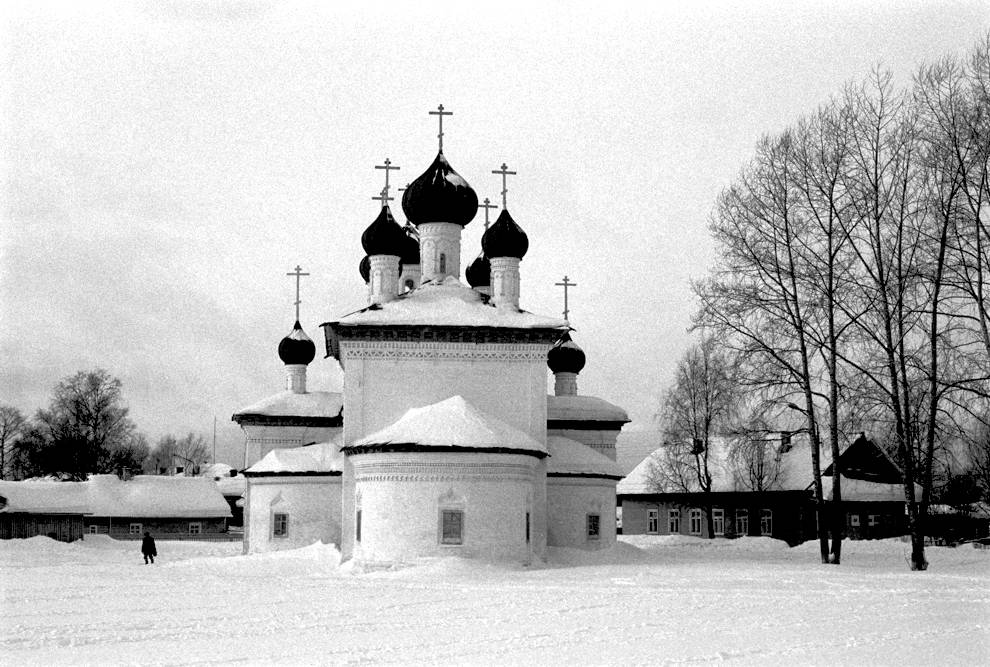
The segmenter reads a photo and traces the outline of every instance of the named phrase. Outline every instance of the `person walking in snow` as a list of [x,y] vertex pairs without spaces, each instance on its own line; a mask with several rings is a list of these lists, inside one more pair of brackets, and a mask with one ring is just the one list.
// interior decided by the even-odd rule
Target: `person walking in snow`
[[157,551],[155,541],[150,535],[149,531],[145,531],[141,549],[146,564],[150,563],[154,564],[154,559],[157,555]]

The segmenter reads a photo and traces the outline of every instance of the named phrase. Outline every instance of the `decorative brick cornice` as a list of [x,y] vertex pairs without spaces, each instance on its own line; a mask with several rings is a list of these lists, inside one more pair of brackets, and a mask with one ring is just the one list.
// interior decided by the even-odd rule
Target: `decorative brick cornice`
[[327,345],[327,357],[337,358],[341,344],[352,341],[375,342],[440,343],[454,343],[478,345],[490,344],[507,345],[516,344],[550,346],[560,338],[561,328],[526,328],[422,325],[342,325],[338,322],[329,322],[319,325],[324,329]]
[[391,341],[349,341],[340,343],[341,360],[353,359],[416,360],[454,360],[491,361],[503,363],[545,363],[547,346],[543,344],[513,344],[433,342]]
[[354,461],[354,474],[356,483],[383,481],[409,481],[413,482],[487,480],[516,480],[531,483],[534,478],[534,468],[526,463],[471,462],[427,462],[421,461],[399,462],[386,462],[380,461],[366,462]]

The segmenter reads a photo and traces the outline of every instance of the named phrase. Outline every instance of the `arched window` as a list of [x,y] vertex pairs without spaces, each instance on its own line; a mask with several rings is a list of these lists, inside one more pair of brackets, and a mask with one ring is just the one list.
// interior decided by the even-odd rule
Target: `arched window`
[[439,271],[441,274],[446,273],[446,257],[445,253],[441,253],[439,259]]

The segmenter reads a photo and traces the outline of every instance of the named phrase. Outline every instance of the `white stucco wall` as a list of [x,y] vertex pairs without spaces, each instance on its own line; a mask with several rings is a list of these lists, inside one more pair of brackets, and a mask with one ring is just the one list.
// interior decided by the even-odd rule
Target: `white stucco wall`
[[549,346],[540,344],[493,344],[381,342],[344,341],[340,345],[346,371],[344,383],[344,443],[348,444],[395,422],[410,408],[427,406],[459,394],[479,409],[525,432],[542,443],[546,437],[546,353]]
[[619,430],[596,429],[547,429],[547,436],[555,435],[568,438],[582,443],[613,460],[616,460],[616,444]]
[[[351,455],[345,476],[353,478],[353,493],[347,504],[350,508],[345,515],[344,553],[365,562],[401,562],[421,557],[454,556],[526,563],[544,558],[546,541],[544,487],[545,469],[540,460],[532,456],[509,454],[416,452],[359,454]],[[463,545],[440,544],[440,511],[445,508],[464,510]],[[358,508],[361,512],[361,541],[355,542],[354,524]],[[525,525],[527,510],[530,514],[530,541],[526,542]]]
[[[244,536],[244,553],[253,553],[296,548],[319,541],[341,545],[341,494],[342,476],[333,476],[294,476],[248,477],[245,495]],[[288,535],[284,537],[273,537],[273,518],[275,513],[288,513],[289,523]]]
[[[578,477],[547,477],[548,545],[587,549],[591,550],[609,547],[615,544],[616,538],[615,509],[616,505],[615,480]],[[587,537],[587,514],[598,514],[600,518],[600,537],[596,541]]]
[[241,426],[246,435],[244,465],[246,469],[260,460],[273,449],[297,447],[313,443],[327,442],[343,431],[341,427],[272,426],[266,426],[254,424],[246,424]]

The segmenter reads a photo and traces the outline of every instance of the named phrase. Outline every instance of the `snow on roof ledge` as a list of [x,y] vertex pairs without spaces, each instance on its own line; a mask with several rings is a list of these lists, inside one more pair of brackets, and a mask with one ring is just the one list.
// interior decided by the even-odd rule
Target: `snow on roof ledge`
[[547,451],[543,445],[522,431],[478,409],[458,395],[429,406],[409,409],[396,423],[367,436],[344,448],[345,452],[364,449],[374,449],[392,446],[413,446],[420,449],[512,450],[546,455]]
[[547,464],[547,474],[589,476],[608,478],[617,480],[623,477],[622,471],[616,463],[607,457],[584,444],[571,439],[559,436],[549,436],[547,440],[550,457]]
[[462,284],[456,277],[449,276],[442,282],[425,284],[384,304],[363,309],[345,316],[335,324],[346,326],[373,325],[421,325],[512,328],[521,329],[570,329],[565,320],[537,315],[524,311],[515,311],[497,308],[488,302],[481,293]]
[[327,442],[308,446],[272,450],[259,461],[245,471],[247,477],[286,474],[302,475],[307,474],[323,475],[343,473],[343,458],[340,452],[340,437]]
[[547,399],[548,409],[548,421],[583,421],[606,422],[619,422],[628,423],[630,420],[625,410],[598,397],[579,395],[548,395]]
[[296,393],[290,390],[286,390],[273,395],[237,411],[235,417],[245,415],[258,415],[282,417],[319,417],[332,418],[340,415],[343,403],[341,394],[336,392],[318,392]]

